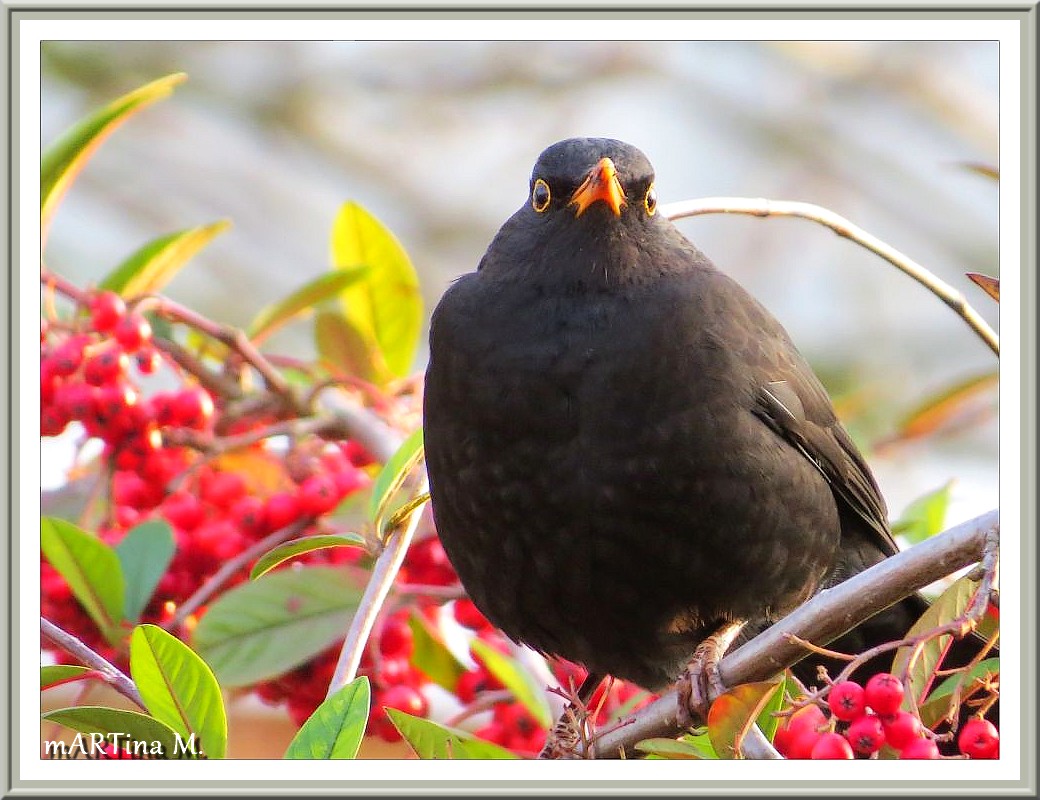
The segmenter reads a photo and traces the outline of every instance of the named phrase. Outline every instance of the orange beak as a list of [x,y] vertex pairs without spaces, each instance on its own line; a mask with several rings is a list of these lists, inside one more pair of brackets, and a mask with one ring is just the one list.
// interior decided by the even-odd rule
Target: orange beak
[[591,171],[579,188],[573,193],[568,205],[577,205],[576,217],[580,217],[589,206],[598,201],[604,201],[610,208],[615,216],[620,216],[621,210],[626,204],[626,199],[615,167],[611,159],[604,157],[599,162]]

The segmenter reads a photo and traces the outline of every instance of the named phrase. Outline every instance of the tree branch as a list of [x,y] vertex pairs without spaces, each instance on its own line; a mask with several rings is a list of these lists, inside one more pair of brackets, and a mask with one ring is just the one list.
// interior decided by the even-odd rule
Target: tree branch
[[[411,513],[396,532],[392,533],[373,567],[372,573],[344,641],[333,677],[328,688],[329,697],[355,678],[365,647],[379,612],[395,580],[421,518],[424,505],[418,505]],[[403,437],[376,415],[364,408],[347,402],[342,392],[326,391],[320,395],[319,401],[323,407],[342,420],[352,439],[358,442],[381,463],[386,463],[403,442]],[[425,477],[417,490],[417,494],[426,493],[428,486]]]
[[41,618],[41,635],[50,642],[100,674],[109,685],[143,710],[147,711],[145,704],[133,681],[107,660],[76,637],[45,618]]
[[835,212],[815,204],[793,201],[778,201],[761,198],[721,197],[709,197],[686,201],[682,201],[661,206],[660,213],[671,220],[697,215],[717,213],[743,214],[761,217],[782,216],[803,218],[824,225],[840,236],[854,241],[887,261],[926,287],[959,315],[994,352],[999,355],[999,337],[959,292],[912,259]]
[[[724,658],[719,666],[724,684],[729,687],[770,678],[803,658],[807,652],[788,638],[791,634],[820,644],[828,643],[872,616],[923,587],[983,558],[988,544],[999,531],[999,511],[995,510],[950,529],[898,554],[830,589],[823,590],[794,612]],[[678,731],[676,722],[677,698],[673,689],[635,715],[630,722],[604,734],[595,745],[600,757],[616,757],[621,752],[634,754],[633,744],[647,738],[675,735]]]

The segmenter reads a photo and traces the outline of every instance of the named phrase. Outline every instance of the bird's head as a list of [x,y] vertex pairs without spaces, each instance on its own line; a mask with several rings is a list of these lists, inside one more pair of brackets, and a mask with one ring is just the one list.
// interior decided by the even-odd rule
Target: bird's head
[[573,220],[581,217],[609,218],[653,218],[657,205],[653,169],[645,155],[636,148],[618,140],[598,138],[576,138],[561,141],[542,151],[533,170],[530,185],[529,205],[535,214],[551,219]]

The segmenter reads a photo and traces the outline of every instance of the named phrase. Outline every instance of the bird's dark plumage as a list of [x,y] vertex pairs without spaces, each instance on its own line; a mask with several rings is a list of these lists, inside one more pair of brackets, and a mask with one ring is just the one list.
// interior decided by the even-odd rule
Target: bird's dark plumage
[[[817,591],[896,553],[883,499],[867,465],[838,419],[823,387],[775,318],[656,212],[652,166],[638,149],[611,139],[562,141],[543,152],[533,170],[529,200],[499,230],[477,270],[452,284],[433,313],[425,396],[425,447],[435,521],[446,551],[475,604],[504,632],[536,649],[654,689],[676,679],[698,643],[727,622],[767,623],[787,613]],[[917,599],[895,613],[898,638],[912,621]]]

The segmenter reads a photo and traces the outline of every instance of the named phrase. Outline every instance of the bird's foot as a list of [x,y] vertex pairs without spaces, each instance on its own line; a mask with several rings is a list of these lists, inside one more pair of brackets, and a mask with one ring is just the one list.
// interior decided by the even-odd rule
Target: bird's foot
[[691,727],[697,719],[706,720],[709,708],[716,698],[725,692],[726,688],[719,671],[719,663],[725,653],[746,623],[731,622],[724,625],[698,645],[685,671],[677,683],[677,693],[678,699],[677,720],[683,728]]
[[580,727],[581,723],[578,715],[565,712],[549,732],[544,745],[537,757],[539,759],[567,760],[580,758],[578,747],[582,739]]

